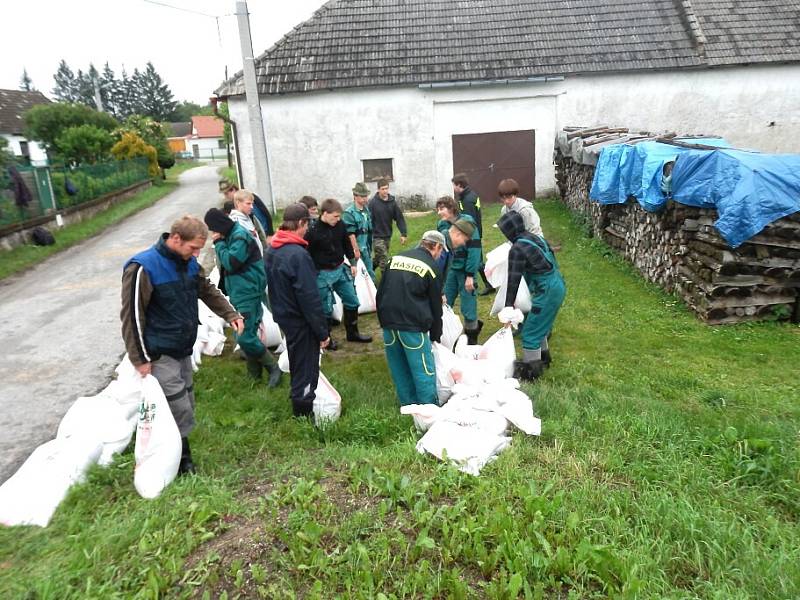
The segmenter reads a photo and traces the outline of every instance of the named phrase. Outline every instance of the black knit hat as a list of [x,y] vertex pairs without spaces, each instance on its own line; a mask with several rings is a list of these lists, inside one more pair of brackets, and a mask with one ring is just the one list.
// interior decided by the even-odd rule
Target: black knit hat
[[210,230],[222,234],[224,237],[228,235],[234,226],[234,222],[221,210],[217,208],[210,208],[205,215],[204,220],[209,229]]

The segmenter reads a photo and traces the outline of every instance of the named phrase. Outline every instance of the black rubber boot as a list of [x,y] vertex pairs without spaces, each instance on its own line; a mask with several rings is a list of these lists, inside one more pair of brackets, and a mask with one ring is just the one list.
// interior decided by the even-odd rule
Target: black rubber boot
[[282,377],[282,372],[268,351],[265,351],[261,358],[262,367],[267,370],[269,376],[268,383],[268,388],[274,388],[279,385]]
[[542,360],[526,361],[516,360],[518,361],[514,361],[514,368],[513,377],[521,381],[534,381],[542,375],[544,370],[544,364]]
[[467,341],[469,345],[478,345],[478,337],[484,325],[483,321],[478,320],[478,324],[476,328],[472,329],[465,329],[465,333],[467,337]]
[[292,404],[293,416],[298,417],[309,417],[313,415],[313,397],[311,398],[305,398],[298,401],[292,400]]
[[347,341],[362,343],[368,343],[372,342],[372,336],[361,334],[358,329],[358,314],[357,310],[349,309],[344,309],[343,321],[345,328]]
[[491,294],[496,291],[488,281],[485,274],[483,267],[480,268],[479,274],[484,284],[484,289],[478,294],[481,296],[486,296]]
[[328,322],[329,329],[338,326],[341,322],[337,321],[331,317],[327,317],[327,324]]
[[246,358],[247,364],[247,370],[248,376],[252,379],[256,381],[261,381],[263,365],[260,357],[247,356]]
[[551,358],[551,354],[549,350],[542,350],[541,355],[542,355],[542,359],[541,360],[544,365],[544,368],[549,368],[550,365],[552,361]]
[[192,460],[191,453],[187,437],[181,437],[182,445],[182,450],[181,457],[178,469],[178,475],[193,474],[197,471]]

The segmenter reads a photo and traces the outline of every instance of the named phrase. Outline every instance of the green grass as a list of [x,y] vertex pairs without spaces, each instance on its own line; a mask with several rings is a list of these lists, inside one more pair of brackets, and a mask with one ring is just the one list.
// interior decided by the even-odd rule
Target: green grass
[[238,173],[234,167],[219,167],[218,170],[220,177],[226,179],[234,184],[239,185],[238,180]]
[[55,244],[48,246],[37,246],[33,244],[27,244],[8,251],[0,251],[0,280],[30,268],[51,256],[103,231],[110,226],[143,209],[152,205],[157,201],[176,189],[178,174],[199,165],[195,163],[179,163],[167,171],[167,181],[157,181],[154,186],[136,194],[130,198],[103,211],[88,219],[67,226],[54,232]]
[[[343,417],[324,432],[291,417],[286,383],[270,394],[244,383],[244,362],[231,357],[205,358],[196,379],[198,426],[191,439],[201,474],[176,481],[155,501],[142,500],[133,489],[133,457],[129,450],[108,469],[93,468],[86,483],[73,489],[47,529],[21,528],[0,531],[0,587],[6,598],[254,597],[271,598],[774,598],[800,598],[800,467],[797,376],[800,330],[796,325],[769,323],[713,328],[700,324],[678,301],[646,283],[602,245],[583,236],[563,206],[555,202],[537,202],[546,234],[563,248],[557,255],[569,287],[551,344],[554,363],[542,380],[526,387],[544,424],[541,438],[515,434],[512,446],[475,479],[418,452],[411,419],[400,416],[380,345],[325,354],[322,369],[344,397]],[[485,339],[498,327],[488,316],[490,298],[480,298]],[[412,240],[434,223],[430,216],[409,220]],[[364,330],[377,332],[374,314],[361,319]],[[497,230],[487,227],[488,249],[500,242]],[[494,206],[485,208],[484,222],[491,223],[500,211]]]

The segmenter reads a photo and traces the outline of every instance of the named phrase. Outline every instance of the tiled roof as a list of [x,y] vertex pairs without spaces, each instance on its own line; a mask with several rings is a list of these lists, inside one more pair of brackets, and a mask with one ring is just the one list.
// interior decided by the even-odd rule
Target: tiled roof
[[192,130],[193,126],[191,122],[169,122],[164,124],[169,128],[169,137],[180,138],[192,135]]
[[223,136],[224,127],[224,123],[222,120],[212,116],[192,116],[192,126],[195,131],[198,138],[217,138]]
[[15,134],[22,134],[25,126],[23,118],[24,113],[35,105],[42,104],[51,102],[41,92],[37,91],[4,90],[0,88],[0,133]]
[[[287,93],[350,87],[408,85],[443,82],[512,79],[599,72],[702,67],[728,64],[800,60],[800,42],[794,32],[800,31],[800,5],[799,1],[759,0],[484,0],[331,0],[257,59],[257,78],[261,94]],[[216,92],[222,96],[244,94],[244,84],[241,72],[222,84]]]

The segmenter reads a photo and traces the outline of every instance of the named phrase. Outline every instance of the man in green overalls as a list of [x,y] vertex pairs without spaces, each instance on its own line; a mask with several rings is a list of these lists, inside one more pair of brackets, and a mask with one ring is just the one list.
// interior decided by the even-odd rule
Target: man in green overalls
[[565,284],[552,250],[544,238],[527,232],[521,214],[512,211],[502,215],[497,224],[502,233],[513,244],[509,252],[507,290],[505,307],[498,315],[500,322],[508,323],[522,277],[526,278],[532,301],[532,309],[525,319],[522,330],[523,360],[514,362],[514,377],[523,380],[536,380],[551,361],[547,339],[565,296]]
[[368,207],[369,189],[364,183],[358,182],[352,190],[353,196],[353,204],[347,207],[342,214],[342,220],[351,239],[356,260],[361,259],[373,281],[376,281],[372,260],[372,235],[373,231],[371,215]]
[[436,385],[435,367],[431,343],[440,341],[442,332],[441,274],[435,264],[445,245],[444,236],[437,231],[425,231],[418,247],[393,256],[383,273],[377,294],[377,316],[383,331],[384,347],[389,368],[401,405],[420,404],[438,404]]
[[478,336],[484,324],[477,319],[477,300],[475,276],[480,267],[481,257],[481,243],[479,229],[471,216],[460,212],[457,204],[453,198],[443,197],[436,202],[436,207],[440,220],[437,224],[437,230],[442,233],[447,241],[447,248],[450,254],[446,268],[446,273],[443,293],[448,304],[452,307],[459,296],[462,315],[464,319],[464,328],[470,345],[478,344]]

